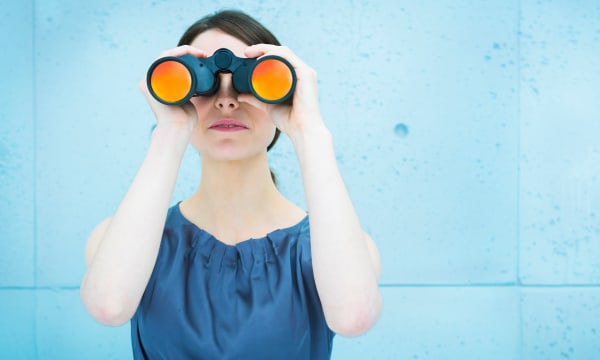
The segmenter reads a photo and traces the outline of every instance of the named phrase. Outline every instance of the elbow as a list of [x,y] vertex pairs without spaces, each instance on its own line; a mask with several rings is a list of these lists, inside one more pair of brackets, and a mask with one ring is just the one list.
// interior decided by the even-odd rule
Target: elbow
[[374,326],[379,318],[381,312],[382,304],[381,297],[377,296],[375,300],[370,303],[360,304],[354,304],[338,312],[332,319],[327,321],[328,325],[332,331],[341,336],[346,337],[356,337],[364,334]]
[[115,309],[110,307],[96,307],[94,308],[88,308],[88,311],[94,320],[104,325],[109,326],[117,327],[126,324],[132,317],[122,314],[124,313]]
[[86,309],[92,318],[103,325],[110,326],[120,326],[125,324],[132,318],[133,314],[132,310],[128,310],[123,301],[119,301],[113,297],[105,297],[91,294],[83,288],[80,291],[80,297]]

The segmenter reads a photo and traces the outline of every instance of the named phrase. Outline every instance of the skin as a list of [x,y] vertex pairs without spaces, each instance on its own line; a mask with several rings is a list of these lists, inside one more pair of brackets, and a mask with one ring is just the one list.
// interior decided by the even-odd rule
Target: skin
[[[202,178],[195,193],[179,205],[185,217],[223,242],[232,245],[248,239],[262,237],[275,229],[296,225],[307,213],[281,195],[271,180],[266,151],[277,127],[290,138],[296,152],[301,170],[310,222],[311,248],[315,281],[328,326],[341,336],[357,336],[371,328],[379,316],[382,304],[378,284],[381,262],[374,242],[362,229],[337,167],[331,135],[324,123],[319,109],[316,73],[286,47],[262,44],[249,46],[236,38],[217,30],[208,30],[198,36],[190,46],[183,46],[164,52],[159,56],[180,56],[184,53],[206,58],[222,46],[232,50],[236,56],[253,58],[265,55],[278,55],[288,59],[297,73],[297,82],[292,105],[270,105],[261,102],[250,94],[237,94],[231,84],[231,74],[221,74],[221,84],[217,93],[210,97],[196,97],[182,106],[164,106],[150,96],[143,79],[139,86],[157,120],[148,151],[127,193],[113,216],[98,224],[89,237],[86,249],[87,271],[79,288],[83,302],[92,316],[100,322],[109,325],[121,325],[130,320],[140,301],[156,260],[166,217],[180,164],[186,147],[189,143],[202,155]],[[236,132],[219,132],[209,128],[218,119],[234,119],[244,123],[248,129]]]

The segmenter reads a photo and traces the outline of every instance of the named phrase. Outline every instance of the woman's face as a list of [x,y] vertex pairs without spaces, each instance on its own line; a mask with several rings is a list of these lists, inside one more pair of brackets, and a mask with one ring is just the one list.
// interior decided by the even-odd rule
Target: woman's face
[[[276,129],[267,112],[258,109],[246,103],[241,103],[237,101],[238,94],[233,87],[230,74],[220,73],[220,86],[215,95],[209,97],[199,96],[190,99],[198,114],[198,123],[192,135],[190,142],[203,158],[207,157],[216,160],[241,160],[255,156],[264,152],[273,139]],[[210,57],[217,49],[226,48],[232,51],[237,57],[245,57],[244,51],[248,45],[236,38],[219,30],[207,30],[196,37],[190,45],[206,52]]]

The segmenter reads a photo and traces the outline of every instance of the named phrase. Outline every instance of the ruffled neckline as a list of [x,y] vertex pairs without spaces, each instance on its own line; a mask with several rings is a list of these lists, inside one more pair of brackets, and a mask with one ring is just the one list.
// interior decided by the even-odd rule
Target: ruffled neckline
[[202,228],[201,228],[185,217],[181,211],[180,206],[181,202],[179,202],[173,207],[174,212],[182,223],[192,227],[198,232],[200,232],[209,237],[220,244],[225,247],[237,248],[238,247],[244,247],[246,243],[270,239],[274,238],[278,238],[281,233],[290,234],[296,234],[305,226],[308,221],[308,214],[297,223],[288,227],[276,229],[267,233],[265,236],[243,240],[235,244],[228,244],[220,240],[214,235]]
[[241,241],[236,244],[226,244],[205,230],[199,227],[184,216],[181,211],[178,203],[171,210],[172,212],[170,222],[183,225],[182,230],[188,233],[189,248],[188,256],[195,258],[200,257],[207,267],[217,263],[219,268],[226,267],[237,268],[237,263],[241,260],[243,268],[247,268],[253,263],[275,263],[273,259],[281,253],[285,253],[291,241],[295,242],[308,226],[309,219],[307,214],[300,222],[289,227],[274,230],[259,238],[252,238]]

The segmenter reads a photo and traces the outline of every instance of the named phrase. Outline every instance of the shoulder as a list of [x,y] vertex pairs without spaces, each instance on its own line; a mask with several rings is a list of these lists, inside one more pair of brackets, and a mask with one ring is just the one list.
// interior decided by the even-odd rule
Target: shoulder
[[310,257],[310,224],[308,216],[305,213],[303,218],[295,220],[295,223],[286,227],[281,227],[267,234],[263,240],[269,241],[279,256],[288,256],[294,258],[306,259]]
[[294,224],[283,229],[278,230],[276,231],[283,234],[287,237],[297,240],[300,243],[309,243],[310,237],[310,221],[308,215],[304,214],[304,216],[299,219],[296,219]]
[[301,220],[291,227],[282,230],[291,243],[290,245],[294,248],[293,255],[298,263],[306,271],[310,270],[312,273],[312,257],[311,252],[310,229],[310,219],[308,215],[305,215]]
[[167,212],[167,214],[165,222],[165,228],[169,227],[170,226],[176,226],[184,224],[186,221],[185,216],[184,218],[182,214],[179,207],[180,203],[178,202],[170,207]]
[[165,221],[161,245],[161,252],[168,250],[164,248],[177,249],[182,247],[189,248],[200,229],[184,217],[179,208],[179,203],[169,207]]

